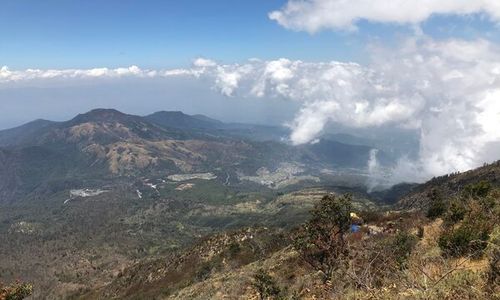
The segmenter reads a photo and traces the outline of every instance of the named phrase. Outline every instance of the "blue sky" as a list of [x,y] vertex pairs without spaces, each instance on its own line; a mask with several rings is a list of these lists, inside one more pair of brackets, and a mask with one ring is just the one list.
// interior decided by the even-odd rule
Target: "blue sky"
[[202,56],[230,62],[243,60],[251,57],[270,58],[284,57],[319,60],[335,57],[346,60],[352,56],[352,43],[357,43],[356,39],[337,40],[332,32],[312,36],[306,33],[295,33],[282,28],[267,17],[267,13],[284,5],[284,0],[263,0],[241,1],[228,0],[214,1],[187,0],[143,1],[118,0],[96,1],[61,1],[47,0],[42,1],[8,0],[0,3],[0,35],[3,41],[0,45],[0,64],[7,65],[12,68],[87,68],[99,66],[115,67],[134,64],[149,68],[172,67],[189,64],[194,58]]
[[39,118],[66,120],[79,113],[98,107],[116,108],[130,114],[145,114],[161,110],[180,110],[192,114],[200,113],[226,121],[271,124],[286,124],[290,129],[289,139],[294,145],[312,142],[329,128],[339,126],[355,132],[371,132],[387,136],[383,128],[416,130],[421,138],[418,157],[415,161],[403,161],[397,171],[400,178],[417,174],[427,177],[475,167],[500,158],[500,6],[497,0],[458,1],[404,0],[150,0],[0,0],[0,129],[14,126]]
[[[195,57],[206,57],[228,63],[243,61],[249,58],[274,59],[282,57],[312,61],[338,60],[364,62],[366,58],[365,45],[372,42],[393,43],[411,33],[411,27],[391,24],[372,23],[364,21],[359,23],[360,30],[354,33],[341,31],[323,31],[313,34],[285,29],[268,17],[268,13],[286,5],[286,0],[259,0],[245,1],[223,0],[212,1],[192,0],[148,0],[144,1],[120,0],[45,0],[41,1],[15,0],[2,0],[0,4],[0,65],[6,65],[13,69],[40,68],[75,68],[114,67],[136,65],[146,68],[165,68],[187,66]],[[438,37],[461,36],[468,38],[489,34],[491,40],[499,37],[489,21],[478,18],[446,17],[429,18],[421,26],[427,34]]]

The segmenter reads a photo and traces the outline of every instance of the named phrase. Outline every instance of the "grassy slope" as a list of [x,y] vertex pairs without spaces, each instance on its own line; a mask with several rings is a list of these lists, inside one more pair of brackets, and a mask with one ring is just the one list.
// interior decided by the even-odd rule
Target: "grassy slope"
[[[254,285],[254,275],[262,268],[275,280],[278,287],[289,297],[300,299],[438,299],[497,299],[500,295],[500,281],[487,282],[494,264],[494,255],[498,255],[499,231],[498,217],[490,211],[493,230],[485,252],[482,256],[463,255],[452,257],[445,255],[438,242],[443,233],[459,226],[463,221],[452,226],[444,224],[442,219],[431,220],[425,217],[425,211],[394,211],[381,214],[363,213],[361,207],[355,208],[365,220],[366,224],[361,234],[351,234],[347,237],[350,253],[348,270],[324,284],[322,274],[303,261],[291,244],[289,231],[280,231],[273,235],[267,230],[257,229],[215,236],[199,243],[195,247],[172,258],[138,264],[132,268],[125,270],[121,276],[109,285],[84,295],[83,299],[103,298],[148,299],[257,299],[258,295]],[[489,178],[494,186],[497,182],[496,172],[500,164],[496,163],[470,172],[440,178],[437,185],[436,179],[414,189],[421,193],[430,188],[441,187],[445,189],[450,187],[464,189],[465,185]],[[306,192],[284,195],[269,203],[267,208],[304,203],[304,199],[313,199],[324,191],[313,189]],[[416,242],[408,250],[399,251],[402,237],[407,236]],[[489,196],[497,212],[500,205],[500,193],[496,189]],[[473,213],[478,208],[476,200],[466,198]],[[276,247],[256,247],[255,243],[262,245],[262,239],[271,242]],[[374,235],[365,234],[371,228],[384,230],[382,234]],[[453,198],[456,194],[445,194],[445,201]]]
[[495,162],[476,169],[460,173],[456,173],[443,176],[437,177],[421,185],[415,187],[398,202],[398,207],[402,209],[417,209],[428,208],[430,200],[429,195],[433,189],[438,189],[443,195],[451,196],[459,194],[466,185],[479,182],[485,180],[496,186],[500,186],[500,161]]

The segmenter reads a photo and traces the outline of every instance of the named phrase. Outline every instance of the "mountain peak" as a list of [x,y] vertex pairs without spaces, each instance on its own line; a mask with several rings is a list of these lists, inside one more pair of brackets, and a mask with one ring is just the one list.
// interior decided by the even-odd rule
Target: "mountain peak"
[[159,111],[145,117],[149,121],[161,126],[166,127],[178,128],[203,129],[213,129],[221,127],[223,123],[217,120],[212,119],[202,115],[193,115],[195,116],[188,115],[180,111]]
[[171,117],[190,117],[190,116],[186,114],[181,111],[159,111],[152,114],[150,114],[154,116]]
[[130,116],[119,111],[114,109],[110,109],[98,108],[99,109],[94,109],[86,113],[78,115],[70,121],[73,123],[96,122],[120,121]]

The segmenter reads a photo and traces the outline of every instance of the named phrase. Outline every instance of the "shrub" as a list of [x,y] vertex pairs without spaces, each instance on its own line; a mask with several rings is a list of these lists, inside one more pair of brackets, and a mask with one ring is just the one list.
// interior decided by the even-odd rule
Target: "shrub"
[[396,234],[390,244],[390,246],[394,255],[395,260],[397,263],[400,269],[406,268],[407,259],[411,253],[418,241],[417,237],[413,235],[406,232],[401,232]]
[[207,261],[200,264],[196,271],[194,278],[197,281],[203,281],[209,278],[212,273],[215,272],[220,269],[222,264],[223,258],[220,256],[216,256],[211,259]]
[[456,228],[451,229],[443,233],[438,240],[438,244],[445,256],[459,257],[458,256],[470,255],[474,257],[478,257],[482,255],[482,253],[486,246],[486,242],[489,237],[489,233],[486,228],[483,227],[481,222],[474,224],[465,223]]
[[428,291],[423,299],[437,300],[446,299],[495,299],[489,297],[487,293],[476,287],[481,286],[483,282],[480,273],[469,270],[459,270],[459,271],[451,273],[436,286]]
[[431,219],[433,219],[437,218],[441,216],[445,213],[447,207],[442,195],[441,191],[437,190],[438,189],[433,189],[428,195],[429,199],[431,200],[430,203],[426,216]]
[[497,189],[492,189],[488,182],[482,181],[479,183],[467,186],[462,193],[462,197],[451,202],[444,218],[446,224],[449,228],[442,233],[438,241],[438,243],[445,256],[455,256],[470,255],[474,257],[478,257],[482,255],[490,237],[490,234],[498,223],[500,214],[499,209],[499,203],[500,195]]
[[231,243],[229,247],[229,253],[231,257],[233,257],[237,255],[237,254],[241,252],[241,245],[240,247],[239,243],[233,242],[235,243]]
[[444,220],[447,225],[451,225],[455,224],[460,221],[464,218],[467,211],[466,208],[464,201],[461,199],[455,199],[451,201],[447,211],[444,217]]
[[490,241],[487,247],[486,252],[488,260],[488,267],[487,276],[488,288],[492,289],[496,292],[500,292],[500,232],[500,228],[498,225],[491,234]]
[[254,280],[253,285],[257,290],[259,294],[261,300],[268,299],[284,299],[283,291],[281,289],[277,284],[274,278],[270,275],[263,269],[259,269],[254,276]]
[[33,287],[31,284],[27,283],[16,282],[16,283],[9,286],[2,286],[0,283],[0,300],[21,300],[29,296],[33,293]]
[[487,196],[490,191],[492,187],[490,183],[487,181],[483,180],[475,184],[471,184],[467,185],[464,189],[463,194],[465,197],[478,198],[482,198]]
[[361,211],[359,215],[363,220],[366,223],[376,223],[381,221],[382,219],[383,221],[383,216],[380,212],[372,210],[368,210],[364,211]]
[[325,282],[333,277],[332,276],[344,262],[344,258],[348,256],[348,250],[347,243],[344,237],[349,230],[351,223],[350,212],[352,211],[351,196],[347,195],[340,197],[333,195],[325,195],[311,212],[312,218],[303,226],[294,240],[294,246],[300,252],[303,259],[315,268],[322,271],[325,275]]
[[419,225],[417,228],[417,236],[420,240],[421,239],[424,237],[424,227],[423,227]]

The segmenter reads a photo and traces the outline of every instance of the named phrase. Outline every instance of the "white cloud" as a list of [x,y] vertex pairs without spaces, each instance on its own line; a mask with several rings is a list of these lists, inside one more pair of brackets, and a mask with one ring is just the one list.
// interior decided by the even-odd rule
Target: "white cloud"
[[323,29],[346,30],[356,30],[356,23],[360,20],[366,20],[374,22],[386,22],[404,24],[417,24],[436,14],[468,15],[482,13],[487,15],[494,21],[500,21],[500,2],[496,0],[348,0],[289,0],[285,6],[281,9],[270,13],[268,17],[286,28],[313,33]]
[[107,69],[109,68],[78,69],[68,69],[60,70],[52,69],[48,70],[30,69],[20,71],[16,70],[10,70],[7,66],[3,66],[0,70],[0,83],[6,83],[31,81],[53,79],[81,79],[104,78],[118,78],[130,76],[139,77],[153,77],[157,74],[149,70],[143,70],[136,66],[132,66],[125,68]]
[[202,58],[198,58],[193,61],[193,65],[196,67],[213,67],[217,65],[218,64],[214,61],[209,59]]
[[415,161],[403,159],[395,170],[399,177],[416,176],[420,179],[449,172],[466,170],[500,158],[500,50],[496,45],[484,40],[464,41],[454,39],[438,42],[422,36],[408,39],[398,50],[372,47],[372,62],[364,66],[356,63],[330,62],[313,63],[283,59],[268,61],[254,59],[242,64],[220,64],[207,59],[196,60],[191,68],[170,70],[143,70],[137,67],[112,69],[102,68],[86,70],[36,70],[14,71],[4,67],[0,69],[0,86],[15,82],[51,81],[60,79],[78,82],[84,79],[136,77],[143,78],[181,76],[212,83],[213,88],[227,96],[238,96],[252,98],[284,98],[302,105],[294,119],[287,124],[291,130],[290,141],[294,144],[301,144],[315,141],[329,123],[338,123],[344,126],[363,128],[389,125],[420,130],[419,160]]
[[366,66],[353,63],[330,62],[312,63],[282,59],[271,61],[253,60],[244,65],[218,65],[204,70],[203,76],[214,78],[216,89],[229,96],[236,93],[253,97],[280,97],[301,103],[302,107],[297,113],[295,119],[287,124],[293,130],[289,138],[294,145],[315,141],[328,123],[333,122],[350,127],[373,127],[388,125],[417,129],[421,131],[419,161],[403,159],[395,170],[401,177],[410,176],[421,179],[450,172],[466,170],[500,158],[500,73],[500,52],[497,46],[485,40],[463,41],[454,39],[440,42],[424,37],[407,39],[399,50],[380,48],[373,48],[373,62]]

